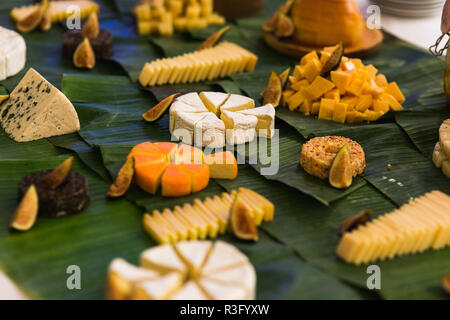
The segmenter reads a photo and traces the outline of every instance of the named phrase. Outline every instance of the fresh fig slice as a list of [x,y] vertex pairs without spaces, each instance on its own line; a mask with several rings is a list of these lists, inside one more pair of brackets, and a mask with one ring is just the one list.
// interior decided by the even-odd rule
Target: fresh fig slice
[[266,21],[266,22],[263,26],[263,31],[268,32],[272,32],[276,31],[279,18],[280,14],[288,15],[291,9],[294,2],[294,0],[290,0],[286,2],[273,14],[273,15],[270,19]]
[[446,292],[447,293],[450,295],[450,275],[447,275],[442,278],[442,284],[443,288]]
[[350,158],[349,147],[346,143],[340,150],[337,154],[332,164],[329,174],[329,181],[330,185],[338,189],[344,189],[350,187],[352,183],[353,176],[352,174],[353,170]]
[[32,228],[36,220],[38,214],[39,206],[39,201],[37,192],[35,186],[31,185],[23,197],[15,212],[13,216],[10,224],[11,228],[15,229],[19,231],[26,231]]
[[93,69],[95,66],[96,61],[95,56],[95,54],[88,38],[85,38],[78,46],[74,54],[73,58],[73,62],[76,67],[79,68]]
[[92,12],[87,21],[83,27],[81,33],[84,38],[93,39],[97,38],[99,34],[100,31],[98,17],[96,12]]
[[341,62],[344,52],[344,46],[342,42],[337,45],[336,46],[335,50],[331,53],[331,55],[323,66],[321,72],[321,76],[325,77],[329,75],[331,71],[336,70],[339,66]]
[[149,122],[153,122],[159,119],[171,105],[173,101],[180,93],[176,93],[166,98],[145,113],[142,116],[145,121]]
[[284,89],[285,88],[288,81],[289,77],[291,73],[291,68],[289,67],[279,75],[281,83],[282,89]]
[[134,176],[135,172],[135,168],[134,163],[135,165],[134,157],[130,156],[132,157],[128,157],[125,163],[120,170],[114,182],[110,187],[107,196],[111,198],[115,198],[122,197],[128,190],[130,186]]
[[197,48],[197,51],[213,47],[221,41],[226,33],[231,29],[231,26],[226,26],[210,36]]
[[40,30],[42,31],[46,31],[50,30],[52,25],[51,14],[49,6],[48,6],[44,13],[42,20],[40,24]]
[[71,171],[73,166],[74,158],[75,157],[71,156],[63,162],[56,168],[44,177],[41,182],[42,185],[49,189],[55,189],[59,187],[67,178]]
[[45,14],[49,7],[49,1],[47,0],[43,0],[41,4],[34,9],[30,14],[23,19],[18,21],[16,26],[19,31],[24,32],[29,32],[33,30],[38,27],[43,19]]
[[284,13],[280,13],[278,17],[278,19],[276,29],[276,36],[279,38],[285,38],[290,37],[294,34],[295,30],[295,27],[293,22],[292,19],[285,14]]
[[266,88],[261,94],[263,98],[263,101],[264,105],[268,104],[272,104],[276,109],[280,103],[281,98],[282,94],[282,84],[281,80],[279,76],[276,72],[272,72],[270,78],[269,77],[269,82]]
[[244,240],[249,240],[258,241],[258,231],[250,210],[246,204],[241,198],[241,191],[238,191],[235,197],[235,199],[231,208],[230,221],[232,231],[237,238]]
[[372,219],[372,210],[369,209],[361,211],[355,215],[348,218],[347,218],[342,222],[340,231],[342,235],[353,230],[357,229],[360,225],[364,225]]

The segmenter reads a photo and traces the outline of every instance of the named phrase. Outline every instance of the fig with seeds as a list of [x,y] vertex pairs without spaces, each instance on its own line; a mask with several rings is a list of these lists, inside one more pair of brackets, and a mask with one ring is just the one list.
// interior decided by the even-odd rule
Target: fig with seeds
[[250,210],[240,195],[241,195],[242,191],[238,191],[235,197],[231,210],[230,218],[231,222],[230,224],[233,232],[236,237],[243,240],[249,240],[258,241],[258,232],[257,227],[253,218]]
[[350,187],[352,183],[353,175],[353,171],[352,164],[350,160],[350,156],[349,147],[346,143],[340,150],[337,154],[332,164],[329,175],[329,181],[330,185],[338,189],[344,189]]
[[75,52],[73,58],[73,62],[74,64],[77,68],[92,69],[95,67],[95,54],[91,46],[88,38],[85,38],[82,43],[80,43]]
[[32,228],[36,220],[38,214],[39,204],[38,194],[34,185],[31,185],[28,189],[23,197],[12,218],[10,227],[14,229],[20,231],[26,231]]
[[130,156],[132,157],[128,157],[125,163],[120,170],[113,184],[111,185],[107,195],[111,198],[117,198],[123,196],[128,190],[130,186],[134,176],[135,172],[135,164],[134,157]]
[[67,178],[72,169],[73,165],[74,158],[75,157],[71,156],[63,162],[56,168],[43,178],[41,184],[50,189],[55,189],[59,187]]
[[153,122],[159,119],[170,106],[174,100],[180,93],[176,93],[176,94],[170,96],[166,98],[145,113],[143,115],[143,119],[148,122]]

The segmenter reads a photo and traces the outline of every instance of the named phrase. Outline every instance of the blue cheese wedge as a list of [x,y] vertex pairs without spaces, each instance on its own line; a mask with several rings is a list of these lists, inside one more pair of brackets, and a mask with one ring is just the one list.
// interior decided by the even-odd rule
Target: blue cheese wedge
[[80,124],[78,116],[74,107],[64,94],[57,89],[32,68],[30,68],[6,101],[0,107],[0,122],[3,128],[10,137],[18,142],[26,142],[76,132],[80,130]]
[[16,74],[24,68],[26,60],[26,45],[24,40],[22,36],[16,32],[2,27],[0,27],[0,80],[3,80]]
[[239,111],[237,112],[245,115],[249,115],[257,117],[258,121],[256,127],[257,132],[258,136],[260,136],[268,138],[272,138],[274,134],[275,112],[275,108],[270,104],[264,106],[256,108]]

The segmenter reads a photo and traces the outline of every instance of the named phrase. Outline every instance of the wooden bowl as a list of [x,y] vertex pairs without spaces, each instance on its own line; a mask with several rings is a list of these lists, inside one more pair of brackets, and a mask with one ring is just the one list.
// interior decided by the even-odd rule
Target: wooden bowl
[[[372,30],[366,27],[359,41],[355,42],[350,45],[344,45],[344,55],[351,57],[363,57],[373,53],[379,48],[383,40],[383,35],[381,31],[376,29]],[[322,50],[324,47],[317,47],[301,44],[296,42],[292,39],[280,40],[272,33],[263,31],[264,39],[267,44],[274,49],[283,54],[297,58],[301,58],[305,54],[314,50]]]

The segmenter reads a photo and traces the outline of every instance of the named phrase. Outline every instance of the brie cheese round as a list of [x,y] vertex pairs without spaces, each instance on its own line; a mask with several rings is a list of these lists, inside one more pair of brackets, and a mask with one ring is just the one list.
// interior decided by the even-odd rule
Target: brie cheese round
[[24,68],[26,60],[26,45],[24,40],[22,36],[16,32],[2,27],[0,25],[0,80],[3,80],[18,73]]

